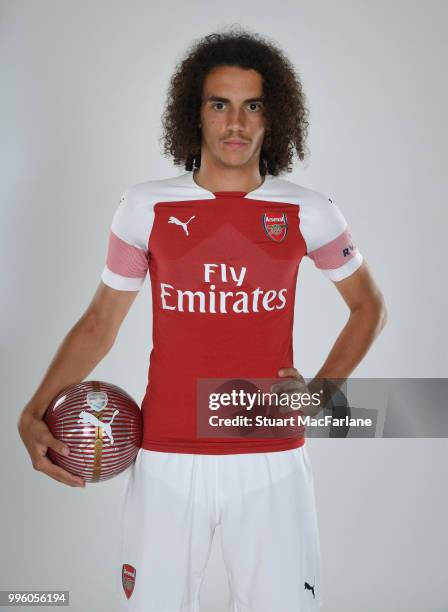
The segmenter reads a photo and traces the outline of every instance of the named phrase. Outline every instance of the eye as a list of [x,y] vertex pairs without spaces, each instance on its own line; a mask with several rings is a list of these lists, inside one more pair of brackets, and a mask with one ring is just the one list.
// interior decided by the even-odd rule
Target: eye
[[262,106],[262,103],[260,102],[252,102],[248,105],[251,111],[254,111],[261,110]]
[[225,103],[220,101],[216,102],[215,101],[212,105],[212,108],[219,111],[224,109]]

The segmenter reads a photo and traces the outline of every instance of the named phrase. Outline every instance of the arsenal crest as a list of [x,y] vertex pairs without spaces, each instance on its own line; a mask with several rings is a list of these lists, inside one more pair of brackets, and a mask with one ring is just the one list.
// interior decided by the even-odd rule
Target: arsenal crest
[[132,594],[134,589],[136,573],[136,569],[131,565],[127,564],[123,564],[122,569],[122,583],[125,594],[128,600]]
[[282,242],[286,236],[287,232],[287,218],[286,213],[265,213],[263,216],[263,225],[266,232],[269,238],[276,242]]

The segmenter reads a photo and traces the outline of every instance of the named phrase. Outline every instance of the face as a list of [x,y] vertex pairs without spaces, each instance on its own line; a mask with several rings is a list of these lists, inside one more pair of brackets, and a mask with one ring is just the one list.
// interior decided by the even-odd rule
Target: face
[[231,66],[222,66],[212,69],[204,80],[201,112],[201,125],[202,135],[201,160],[208,158],[216,164],[231,167],[240,167],[252,165],[258,169],[259,159],[265,131],[265,123],[264,110],[262,99],[262,77],[257,71]]

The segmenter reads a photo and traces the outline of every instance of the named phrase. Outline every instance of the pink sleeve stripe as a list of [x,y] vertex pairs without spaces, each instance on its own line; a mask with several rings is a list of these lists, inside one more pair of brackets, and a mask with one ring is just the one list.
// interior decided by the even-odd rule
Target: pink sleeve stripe
[[318,269],[336,269],[348,262],[357,254],[357,247],[353,243],[349,230],[346,227],[346,230],[333,240],[309,253],[307,254],[314,262]]
[[122,240],[110,230],[109,239],[108,251],[106,264],[109,270],[114,273],[123,276],[133,278],[142,278],[146,276],[148,265],[148,261],[144,250],[133,246]]

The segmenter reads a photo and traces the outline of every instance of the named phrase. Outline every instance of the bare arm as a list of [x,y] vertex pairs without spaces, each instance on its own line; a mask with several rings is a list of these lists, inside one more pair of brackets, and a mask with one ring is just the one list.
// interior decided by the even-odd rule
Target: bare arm
[[313,380],[308,386],[312,392],[323,387],[318,379],[337,379],[339,384],[348,377],[364,357],[375,340],[386,324],[387,318],[387,311],[383,295],[371,275],[368,265],[365,261],[356,272],[344,280],[334,283],[350,310],[349,318],[336,340],[327,358]]
[[348,377],[365,356],[374,341],[385,325],[387,320],[387,312],[383,296],[373,278],[365,261],[356,272],[344,280],[334,283],[350,310],[349,319],[339,335],[322,367],[315,377],[344,378]]
[[328,403],[332,396],[361,361],[387,322],[387,312],[383,296],[376,284],[365,261],[357,271],[345,279],[333,283],[350,309],[350,314],[347,322],[338,336],[323,365],[313,379],[306,385],[302,376],[296,368],[282,368],[278,371],[280,376],[293,378],[284,382],[274,384],[271,388],[277,392],[300,392],[319,393],[324,390],[319,407],[304,407],[302,411],[304,415],[314,416]]
[[19,433],[30,455],[33,467],[62,482],[75,486],[83,481],[51,462],[46,455],[49,446],[61,454],[65,445],[52,436],[43,420],[43,416],[52,399],[62,390],[68,386],[80,382],[90,373],[109,351],[113,345],[121,324],[139,291],[118,291],[106,285],[101,281],[90,304],[82,316],[64,338],[48,368],[42,381],[33,395],[22,411],[18,421]]

